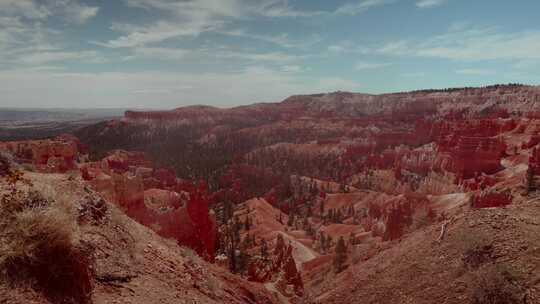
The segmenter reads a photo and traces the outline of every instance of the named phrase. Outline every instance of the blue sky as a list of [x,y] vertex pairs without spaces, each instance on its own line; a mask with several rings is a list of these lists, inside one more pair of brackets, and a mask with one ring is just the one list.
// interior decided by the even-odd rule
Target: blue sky
[[515,82],[540,84],[540,24],[537,14],[540,10],[540,1],[464,0],[210,0],[0,0],[0,105],[12,107],[118,107],[171,108],[193,104],[207,104],[224,107],[257,102],[279,101],[290,95],[340,90],[370,93]]

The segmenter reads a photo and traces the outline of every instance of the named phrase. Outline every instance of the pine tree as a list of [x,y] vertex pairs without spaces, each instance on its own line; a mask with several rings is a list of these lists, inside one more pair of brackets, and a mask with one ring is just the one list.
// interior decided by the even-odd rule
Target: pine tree
[[345,269],[345,265],[347,258],[347,249],[343,237],[340,237],[337,243],[335,250],[335,254],[333,262],[334,266],[335,273],[339,273]]
[[246,231],[249,231],[251,227],[251,220],[249,216],[250,215],[247,215],[244,222],[244,227]]
[[354,206],[352,205],[350,205],[348,211],[348,215],[350,216],[354,216],[355,214]]
[[351,245],[355,245],[356,243],[356,241],[355,236],[353,232],[351,232],[349,236],[349,244]]
[[260,246],[261,253],[261,257],[264,259],[262,260],[267,260],[268,258],[268,246],[266,240],[263,238],[261,241],[261,248]]
[[308,217],[314,216],[313,215],[312,204],[310,201],[310,203],[307,207],[307,211],[306,213]]
[[529,168],[526,173],[526,187],[527,195],[535,190],[534,179],[534,171],[530,168]]
[[307,230],[307,227],[309,223],[308,221],[308,217],[306,215],[303,220],[302,225],[303,230]]
[[238,244],[240,240],[240,236],[235,227],[234,223],[230,223],[226,225],[224,233],[224,240],[226,251],[227,256],[229,261],[229,270],[233,273],[237,273],[237,264],[236,251],[238,248]]
[[335,224],[336,223],[342,223],[342,220],[343,216],[341,210],[342,209],[339,209],[336,214]]
[[283,236],[281,233],[279,233],[276,240],[276,245],[274,251],[275,254],[277,254],[282,251],[285,247],[285,244]]
[[246,270],[248,263],[248,256],[246,255],[245,250],[243,247],[240,247],[238,256],[237,257],[237,266],[236,271],[241,274]]
[[320,246],[321,250],[323,253],[326,252],[326,238],[323,232],[321,232],[320,235]]
[[332,236],[327,236],[326,241],[326,248],[330,248],[333,244],[333,240]]
[[288,225],[289,227],[293,225],[294,223],[294,214],[292,213],[290,213],[289,216],[287,223],[287,227]]
[[306,230],[306,234],[309,236],[313,236],[314,233],[313,228],[311,225],[311,224],[308,223]]

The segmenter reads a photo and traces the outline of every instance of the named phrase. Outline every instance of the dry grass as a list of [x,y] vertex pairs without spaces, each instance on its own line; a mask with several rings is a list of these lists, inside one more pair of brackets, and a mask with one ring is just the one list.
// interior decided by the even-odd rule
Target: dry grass
[[491,265],[479,271],[473,276],[472,287],[472,292],[473,304],[511,304],[526,303],[524,296],[524,292],[510,272],[500,266],[495,265]]
[[0,201],[0,274],[3,282],[12,285],[29,285],[54,302],[69,303],[88,303],[91,289],[91,276],[89,265],[88,255],[79,243],[76,231],[76,219],[65,205],[46,199],[37,192],[21,190],[13,186],[10,191],[2,195]]
[[492,257],[493,247],[491,238],[485,233],[479,230],[465,229],[459,234],[459,242],[457,245],[458,249],[462,252],[462,260],[465,267],[475,269],[479,267],[483,264],[491,261]]

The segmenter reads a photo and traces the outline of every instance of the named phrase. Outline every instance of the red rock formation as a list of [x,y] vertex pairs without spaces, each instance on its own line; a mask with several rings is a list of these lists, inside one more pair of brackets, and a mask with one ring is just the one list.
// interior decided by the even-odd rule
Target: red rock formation
[[531,155],[529,158],[529,170],[531,170],[533,175],[538,176],[536,175],[540,175],[540,150],[536,148],[535,147],[532,151]]
[[279,234],[272,256],[268,257],[258,257],[252,260],[248,266],[248,280],[262,283],[267,282],[274,282],[278,290],[284,295],[288,297],[297,296],[302,296],[304,292],[304,286],[300,272],[297,268],[296,263],[292,254],[293,249],[292,245],[285,245],[283,238]]
[[302,296],[304,292],[304,288],[303,283],[300,272],[297,269],[295,261],[292,255],[292,246],[288,245],[283,251],[282,249],[281,258],[279,258],[283,261],[281,267],[281,271],[278,279],[276,283],[277,287],[281,290],[283,294],[288,295],[290,294],[289,289],[289,285],[293,290],[295,295]]
[[193,223],[195,233],[190,236],[190,240],[186,240],[186,244],[190,242],[194,245],[190,246],[195,249],[199,255],[203,256],[209,260],[213,261],[215,254],[216,228],[215,219],[211,219],[209,215],[209,200],[204,183],[201,183],[198,189],[190,194],[190,198],[187,204],[187,212]]
[[476,176],[481,173],[492,174],[502,169],[501,162],[502,157],[506,155],[506,145],[500,138],[492,137],[476,137],[454,136],[439,148],[441,152],[448,151],[451,162],[445,169],[457,174],[459,180],[468,179]]
[[486,191],[482,191],[479,196],[473,196],[471,199],[471,206],[474,208],[485,208],[500,207],[504,207],[512,203],[512,195],[508,192]]
[[169,208],[178,208],[186,205],[187,197],[189,197],[189,193],[178,193],[174,191],[165,190],[161,189],[148,189],[144,191],[145,203],[148,207],[151,205],[153,209],[161,209],[163,210]]
[[[215,242],[217,234],[217,225],[214,217],[209,214],[208,200],[204,187],[198,188],[177,183],[176,175],[169,170],[154,170],[148,167],[152,165],[145,159],[144,154],[124,151],[115,151],[99,162],[83,164],[80,169],[82,176],[92,187],[110,201],[118,205],[126,214],[140,223],[154,230],[161,236],[177,240],[179,244],[190,247],[207,260],[213,261],[215,254]],[[182,203],[183,194],[168,189],[177,189],[188,190],[189,200],[186,205]],[[146,189],[154,182],[156,189]]]
[[486,189],[486,188],[494,186],[499,180],[491,176],[488,176],[484,175],[482,176],[478,176],[473,179],[465,181],[463,185],[466,189],[471,191],[482,190]]
[[75,137],[68,135],[63,135],[53,139],[10,142],[0,143],[0,150],[5,150],[13,154],[17,161],[34,165],[35,169],[40,172],[64,172],[75,169],[80,150],[85,148]]
[[162,169],[157,169],[152,172],[152,176],[159,184],[159,188],[166,188],[175,186],[177,183],[177,179],[175,174],[173,170],[161,168]]
[[540,143],[540,135],[532,135],[528,142],[522,144],[522,149],[529,149],[534,147]]
[[411,225],[412,221],[413,211],[411,203],[408,202],[404,204],[398,204],[393,206],[389,209],[388,214],[386,221],[386,226],[384,235],[382,240],[394,240],[400,238],[404,233],[405,228]]
[[11,163],[10,165],[9,159],[5,156],[1,154],[0,155],[0,177],[7,175],[10,171]]

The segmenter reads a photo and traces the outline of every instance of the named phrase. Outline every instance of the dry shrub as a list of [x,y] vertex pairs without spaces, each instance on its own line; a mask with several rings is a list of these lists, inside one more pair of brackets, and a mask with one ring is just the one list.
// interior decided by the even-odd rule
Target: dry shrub
[[493,251],[493,247],[490,245],[480,245],[473,247],[469,248],[464,254],[462,259],[464,263],[468,266],[472,268],[477,268],[481,265],[489,261],[491,258]]
[[2,152],[0,152],[0,176],[4,176],[8,174],[11,166],[10,161],[7,155]]
[[54,303],[88,303],[91,290],[91,275],[87,250],[83,250],[77,239],[75,219],[64,206],[56,202],[47,200],[35,192],[25,192],[15,189],[1,197],[0,218],[0,269],[1,279],[12,285],[28,284],[42,293]]
[[492,242],[488,236],[483,232],[479,230],[475,230],[465,229],[459,235],[460,243],[457,244],[459,248],[462,253],[462,260],[465,266],[470,268],[475,269],[488,262],[492,259],[493,247]]
[[480,271],[473,276],[472,291],[473,304],[509,304],[526,303],[525,301],[523,289],[519,286],[516,280],[509,271],[500,266],[492,265]]
[[80,203],[80,206],[78,212],[78,222],[82,224],[83,223],[88,223],[96,225],[102,222],[106,215],[108,208],[106,203],[103,198],[90,196],[86,196]]

